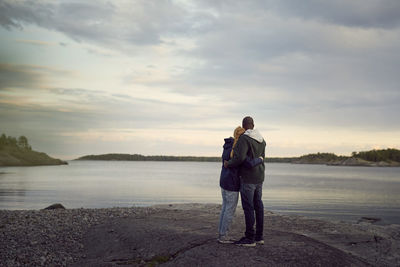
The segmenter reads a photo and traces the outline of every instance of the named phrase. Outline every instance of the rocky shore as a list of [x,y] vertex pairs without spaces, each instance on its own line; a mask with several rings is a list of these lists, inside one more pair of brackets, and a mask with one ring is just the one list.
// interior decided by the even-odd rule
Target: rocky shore
[[318,164],[334,166],[352,166],[373,167],[400,167],[400,163],[399,162],[391,161],[377,161],[379,162],[368,161],[358,158],[351,157],[349,158],[341,159],[337,160],[315,159],[300,159],[292,161],[291,163],[298,164]]
[[[0,210],[0,266],[115,266],[119,265],[136,266],[154,266],[158,265],[175,266],[336,266],[400,266],[400,225],[381,226],[362,220],[357,223],[331,222],[298,216],[279,215],[266,211],[265,218],[265,245],[258,245],[254,248],[244,248],[229,244],[223,245],[216,242],[216,227],[219,217],[220,205],[210,204],[175,204],[146,207],[96,209],[65,209],[14,211]],[[244,229],[242,209],[238,208],[231,231],[233,238],[240,238]]]
[[333,162],[326,163],[327,165],[338,166],[357,166],[376,167],[398,167],[400,166],[400,162],[390,161],[382,161],[374,162],[368,161],[361,159],[352,157],[347,159]]

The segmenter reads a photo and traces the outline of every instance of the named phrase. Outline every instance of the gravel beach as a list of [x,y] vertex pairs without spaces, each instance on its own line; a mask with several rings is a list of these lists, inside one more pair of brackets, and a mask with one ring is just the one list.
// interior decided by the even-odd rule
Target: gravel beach
[[[136,266],[153,266],[157,265],[178,266],[194,265],[199,266],[266,266],[400,266],[400,225],[381,226],[365,222],[355,223],[331,222],[298,216],[281,215],[266,211],[265,218],[265,245],[254,248],[243,248],[232,245],[221,245],[216,242],[217,233],[216,228],[219,217],[220,205],[210,204],[172,204],[147,207],[92,209],[68,209],[12,211],[0,210],[0,266],[115,266],[119,265]],[[231,231],[232,237],[240,238],[244,229],[243,211],[238,207]]]
[[114,208],[110,209],[78,209],[34,210],[13,211],[3,210],[0,211],[0,258],[1,265],[8,266],[47,266],[51,265],[66,266],[71,264],[85,257],[83,242],[83,238],[90,228],[103,223],[109,219],[115,217],[123,218],[137,213],[140,209],[130,208]]

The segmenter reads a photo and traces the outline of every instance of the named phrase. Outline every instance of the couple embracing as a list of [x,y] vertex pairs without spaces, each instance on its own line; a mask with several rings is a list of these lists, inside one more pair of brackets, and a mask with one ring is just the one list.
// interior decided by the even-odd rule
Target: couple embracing
[[[264,206],[262,200],[262,185],[264,180],[265,164],[264,166],[265,148],[266,144],[263,137],[254,127],[254,122],[252,118],[248,116],[242,120],[242,127],[237,127],[234,132],[234,138],[226,138],[222,157],[223,159],[223,166],[221,171],[220,184],[223,201],[219,225],[219,234],[218,243],[233,243],[240,246],[254,247],[257,244],[264,244],[263,235]],[[245,234],[240,240],[234,241],[229,238],[228,233],[236,208],[240,192],[242,207],[244,212],[246,229]],[[254,225],[256,225],[256,229],[254,231]]]

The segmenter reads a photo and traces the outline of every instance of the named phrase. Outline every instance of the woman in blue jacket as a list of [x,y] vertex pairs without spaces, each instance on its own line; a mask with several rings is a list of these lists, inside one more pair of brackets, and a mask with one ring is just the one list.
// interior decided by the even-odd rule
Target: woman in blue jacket
[[[220,183],[222,198],[222,206],[218,230],[219,234],[218,241],[220,243],[231,243],[235,242],[228,237],[228,232],[237,206],[239,194],[240,184],[240,180],[238,176],[238,168],[225,168],[223,165],[224,160],[229,160],[233,155],[234,151],[234,147],[241,134],[245,133],[243,128],[239,126],[234,130],[234,138],[230,137],[224,139],[225,143],[223,147],[222,160],[222,168],[220,178]],[[248,156],[243,164],[247,167],[251,168],[258,165],[262,163],[264,159],[260,157],[253,159]]]

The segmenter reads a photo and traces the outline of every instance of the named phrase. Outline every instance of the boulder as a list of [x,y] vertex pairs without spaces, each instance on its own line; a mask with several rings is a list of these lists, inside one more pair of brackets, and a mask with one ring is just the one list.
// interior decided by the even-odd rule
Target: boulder
[[54,203],[56,204],[53,204],[45,208],[45,210],[61,209],[66,209],[63,205],[59,203]]

